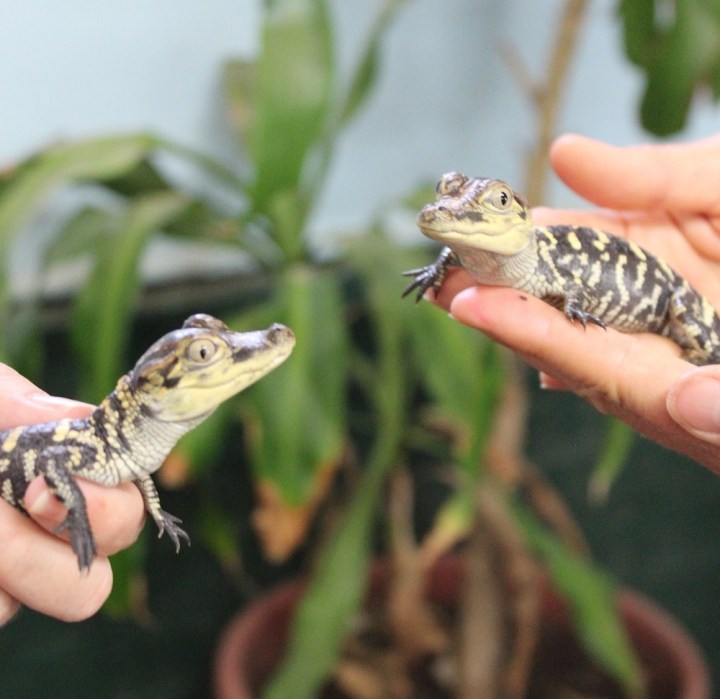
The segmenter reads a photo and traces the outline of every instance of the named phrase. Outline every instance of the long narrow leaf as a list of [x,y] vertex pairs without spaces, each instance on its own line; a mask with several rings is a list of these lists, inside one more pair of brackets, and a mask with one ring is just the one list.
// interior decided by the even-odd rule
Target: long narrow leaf
[[405,0],[386,0],[374,24],[363,53],[352,76],[347,93],[343,101],[339,124],[344,125],[353,118],[366,101],[374,85],[377,76],[380,50],[381,43],[385,33],[396,13]]
[[606,435],[604,445],[601,451],[599,459],[592,472],[588,486],[588,494],[591,501],[597,503],[605,502],[612,486],[627,463],[629,454],[634,442],[635,433],[626,423],[614,418],[609,418],[606,424]]
[[44,251],[43,261],[45,266],[49,267],[56,263],[72,261],[87,255],[94,257],[101,252],[104,243],[108,237],[117,233],[117,229],[122,217],[121,213],[108,211],[94,207],[87,207],[80,210],[63,225]]
[[156,144],[156,140],[147,134],[128,136],[108,137],[76,143],[62,144],[49,149],[35,160],[31,166],[22,170],[20,176],[7,186],[0,201],[0,251],[6,253],[8,244],[29,218],[37,209],[38,205],[54,187],[67,182],[81,180],[102,179],[118,176],[136,166]]
[[[8,281],[8,268],[10,253],[14,240],[38,209],[48,194],[61,185],[81,180],[102,179],[118,176],[135,167],[156,146],[156,141],[152,136],[141,134],[137,135],[99,138],[77,143],[66,143],[55,146],[34,157],[17,170],[5,184],[0,199],[0,313],[0,322],[6,331],[3,335],[11,333],[10,303]],[[7,360],[9,348],[8,341],[0,338],[0,356]]]
[[370,556],[370,535],[376,507],[388,472],[397,459],[405,429],[407,410],[407,364],[404,360],[403,324],[402,317],[405,311],[387,292],[393,278],[388,274],[391,259],[383,255],[379,247],[369,245],[365,249],[365,278],[368,283],[378,346],[373,385],[368,387],[377,411],[377,435],[361,485],[335,536],[323,552],[309,588],[299,607],[293,627],[286,661],[264,694],[265,699],[313,699],[337,662],[341,645],[363,600]]
[[313,513],[323,498],[342,457],[347,437],[345,390],[347,379],[347,340],[338,278],[330,271],[299,266],[279,275],[276,297],[272,302],[244,320],[258,326],[281,321],[293,329],[298,340],[291,360],[267,377],[244,396],[245,418],[258,498],[254,521],[266,555],[275,560],[284,560],[304,539]]
[[73,325],[73,339],[87,369],[83,376],[83,396],[89,400],[97,400],[112,388],[122,370],[122,359],[126,345],[131,311],[137,294],[140,256],[150,236],[180,212],[187,204],[187,199],[175,192],[163,192],[138,199],[129,209],[124,226],[119,234],[110,239],[98,259],[93,274],[78,298]]
[[629,697],[641,696],[643,683],[641,669],[617,610],[616,603],[617,588],[613,581],[602,571],[591,563],[565,547],[548,531],[537,520],[527,509],[516,507],[515,513],[531,548],[546,562],[555,587],[566,599],[570,607],[577,632],[589,653],[623,685]]
[[492,342],[475,331],[456,322],[428,303],[421,303],[414,309],[415,321],[410,326],[413,337],[411,352],[421,377],[433,397],[433,414],[442,421],[453,426],[455,437],[455,456],[462,469],[469,477],[467,484],[475,482],[481,468],[481,463],[504,377],[498,349]]
[[[306,202],[300,191],[303,169],[309,153],[317,144],[324,131],[331,102],[334,76],[334,56],[327,8],[325,0],[266,0],[262,47],[258,62],[258,87],[256,116],[248,131],[248,147],[255,166],[254,200],[256,209],[276,222],[279,207],[285,221],[294,221],[292,228],[277,224],[272,232],[277,238],[279,245],[291,255],[297,248]],[[288,217],[287,206],[297,209],[298,214]],[[284,204],[280,204],[277,197],[282,197]]]
[[256,475],[260,480],[274,483],[287,502],[298,504],[310,495],[318,470],[337,462],[344,445],[346,429],[345,402],[347,340],[338,280],[332,272],[298,268],[279,276],[277,294],[272,304],[252,316],[252,323],[265,325],[274,322],[283,322],[293,329],[298,339],[291,359],[282,369],[264,378],[248,396],[251,423],[259,424],[257,439],[250,439]]

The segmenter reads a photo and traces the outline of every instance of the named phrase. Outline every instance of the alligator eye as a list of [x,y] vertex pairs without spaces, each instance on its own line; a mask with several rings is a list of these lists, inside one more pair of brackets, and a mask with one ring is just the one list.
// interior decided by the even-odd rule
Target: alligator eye
[[468,178],[460,172],[451,172],[443,175],[436,187],[436,194],[443,196],[452,195],[458,192],[461,187],[466,182]]
[[186,354],[191,361],[199,363],[208,362],[214,355],[216,351],[216,347],[214,343],[207,339],[198,339],[190,343],[187,349]]
[[490,202],[493,207],[501,211],[507,210],[510,206],[512,202],[512,194],[508,187],[501,187],[493,191],[490,197]]

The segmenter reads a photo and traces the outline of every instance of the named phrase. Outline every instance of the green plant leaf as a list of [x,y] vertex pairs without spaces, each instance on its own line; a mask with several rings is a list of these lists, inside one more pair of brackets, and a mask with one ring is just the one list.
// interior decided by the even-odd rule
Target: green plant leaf
[[305,538],[315,510],[324,498],[344,453],[347,432],[345,401],[345,389],[347,378],[347,340],[338,278],[331,271],[301,266],[286,269],[277,279],[276,295],[272,302],[243,318],[255,327],[282,321],[294,331],[297,341],[292,358],[241,397],[241,403],[251,459],[256,480],[257,504],[254,516],[254,523],[266,556],[275,561],[285,560]]
[[310,496],[319,470],[336,466],[344,447],[346,431],[345,400],[347,341],[339,281],[331,270],[325,271],[302,266],[288,270],[278,278],[277,297],[259,313],[244,317],[242,321],[264,326],[274,322],[283,322],[293,330],[298,340],[292,356],[283,367],[267,376],[248,393],[247,419],[258,428],[252,432],[250,441],[256,475],[259,479],[273,483],[288,503],[299,504]]
[[122,215],[115,212],[111,212],[95,207],[85,207],[72,216],[62,227],[44,251],[43,260],[46,266],[59,262],[74,260],[88,254],[95,256],[100,252],[108,237],[117,233],[118,227],[122,219]]
[[[484,336],[452,319],[429,303],[419,303],[413,309],[415,317],[410,327],[413,339],[411,349],[419,372],[431,391],[439,409],[447,413],[449,419],[464,427],[467,431],[474,429],[476,406],[479,394],[483,387],[482,365],[483,345],[489,342]],[[403,303],[412,304],[408,298]]]
[[171,185],[152,162],[147,158],[143,158],[132,168],[119,174],[114,174],[106,178],[98,178],[107,189],[127,197],[134,197],[170,189]]
[[183,161],[183,165],[192,165],[204,174],[211,177],[214,185],[221,185],[225,193],[238,196],[243,200],[247,200],[247,182],[239,174],[216,159],[194,149],[167,139],[158,139],[157,146],[164,154],[176,157]]
[[176,217],[164,227],[164,233],[180,238],[192,240],[198,240],[209,243],[218,243],[236,246],[244,242],[245,228],[239,220],[224,215],[208,203],[199,199],[189,201],[182,214]]
[[387,0],[384,5],[372,29],[363,54],[359,60],[351,80],[350,85],[341,110],[340,124],[344,125],[352,119],[366,101],[376,80],[380,55],[381,42],[396,13],[405,0]]
[[599,459],[593,470],[588,486],[588,494],[591,501],[597,503],[605,502],[612,486],[628,461],[629,454],[635,440],[635,433],[628,425],[615,418],[608,418],[606,425],[606,433],[605,442],[601,451]]
[[296,192],[296,206],[301,207],[304,199],[299,194],[304,164],[310,150],[316,145],[324,130],[331,100],[334,76],[334,62],[332,40],[326,3],[322,0],[266,0],[262,44],[257,66],[257,111],[248,131],[248,146],[255,168],[254,203],[258,211],[270,214],[271,202],[279,195],[288,197],[288,192]]
[[[61,185],[82,180],[105,179],[120,175],[135,167],[156,146],[156,140],[150,135],[141,134],[129,136],[111,136],[75,143],[60,143],[34,156],[12,172],[3,189],[0,199],[0,265],[5,272],[0,277],[0,322],[8,333],[11,325],[7,267],[13,241],[37,211],[48,194]],[[0,340],[0,355],[8,359],[8,340]]]
[[288,652],[282,665],[263,693],[264,699],[314,699],[320,687],[329,676],[338,659],[341,645],[350,630],[354,618],[361,606],[364,597],[370,558],[370,532],[376,505],[384,480],[380,477],[390,464],[379,459],[371,460],[371,465],[336,534],[322,552],[311,582],[297,610],[290,635]]
[[139,284],[139,258],[150,236],[181,212],[187,204],[186,198],[174,191],[144,196],[132,202],[117,235],[108,239],[97,260],[93,273],[78,297],[73,320],[73,342],[86,368],[82,381],[82,394],[86,399],[94,402],[103,397],[114,385],[121,373],[131,314]]
[[694,91],[709,79],[712,68],[720,59],[720,22],[699,2],[684,2],[677,5],[676,21],[667,36],[663,50],[649,69],[646,87],[641,106],[641,119],[644,127],[658,135],[668,135],[681,130],[685,123]]
[[450,318],[428,303],[421,303],[414,308],[416,317],[410,328],[413,339],[410,352],[414,358],[418,373],[433,397],[432,416],[443,424],[452,425],[456,463],[469,478],[467,485],[474,484],[481,473],[484,454],[504,379],[504,372],[498,348],[484,336]]
[[407,420],[408,390],[407,364],[404,352],[404,325],[401,318],[406,309],[386,292],[393,279],[387,273],[393,257],[383,254],[382,241],[375,237],[362,246],[365,276],[376,334],[377,357],[367,390],[373,401],[377,416],[377,428],[374,442],[361,483],[338,529],[322,552],[311,582],[297,611],[291,632],[288,652],[283,665],[263,694],[264,699],[312,699],[337,663],[341,646],[363,601],[370,558],[370,536],[377,506],[388,471],[398,460]]
[[646,83],[640,109],[642,126],[656,135],[667,135],[677,132],[684,126],[694,93],[705,86],[716,87],[715,77],[720,67],[720,13],[716,4],[697,0],[685,0],[672,3],[673,12],[669,22],[658,17],[660,10],[657,3],[646,0],[626,0],[620,4],[620,15],[623,22],[625,49],[629,59],[642,68],[646,74]]
[[64,183],[81,180],[105,179],[122,174],[135,167],[156,144],[156,140],[150,135],[142,135],[106,137],[75,143],[62,144],[51,147],[18,172],[8,185],[0,202],[0,250],[6,252],[8,244],[37,209],[38,205],[52,189]]
[[529,545],[545,562],[555,587],[569,604],[576,629],[584,646],[594,659],[620,682],[630,698],[642,696],[643,681],[641,667],[624,627],[616,606],[617,588],[609,576],[593,564],[565,547],[525,508],[515,507],[515,514],[522,527]]
[[339,656],[339,650],[351,627],[353,618],[361,606],[364,597],[370,557],[370,530],[376,501],[381,491],[382,479],[377,477],[377,472],[383,471],[386,465],[375,459],[373,470],[367,472],[359,489],[336,534],[322,552],[311,582],[296,612],[290,635],[288,652],[282,665],[263,693],[264,699],[314,699],[321,685],[329,676]]
[[623,46],[628,59],[639,67],[646,68],[651,65],[653,56],[654,43],[657,37],[655,22],[655,0],[621,0],[618,10],[623,26]]

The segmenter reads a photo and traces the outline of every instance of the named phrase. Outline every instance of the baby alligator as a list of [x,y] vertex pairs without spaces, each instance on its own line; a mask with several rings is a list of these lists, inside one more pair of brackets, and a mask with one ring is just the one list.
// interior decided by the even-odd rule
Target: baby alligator
[[54,495],[67,509],[67,515],[57,531],[67,530],[81,571],[88,569],[96,553],[96,546],[87,515],[85,499],[76,481],[76,476],[110,487],[132,480],[142,493],[146,509],[156,522],[160,537],[165,531],[179,551],[181,538],[189,542],[188,534],[178,525],[182,521],[161,509],[158,494],[150,475],[157,470],[180,437],[206,419],[222,402],[246,388],[283,362],[292,351],[295,341],[292,331],[278,323],[263,331],[239,333],[231,331],[224,323],[208,315],[196,314],[187,319],[181,329],[168,333],[152,345],[89,417],[18,427],[0,433],[0,496],[24,513],[23,499],[30,480],[41,474]]
[[438,182],[436,202],[425,205],[417,218],[418,225],[424,235],[446,245],[433,264],[403,274],[415,277],[402,296],[417,290],[418,301],[430,287],[439,290],[447,269],[454,265],[463,265],[478,283],[516,288],[537,297],[562,310],[572,322],[591,323],[625,332],[650,332],[669,337],[682,349],[684,359],[696,365],[720,363],[720,319],[709,301],[698,293],[663,261],[631,242],[591,228],[565,225],[533,226],[529,209],[524,199],[501,180],[469,178],[459,172],[450,172]]

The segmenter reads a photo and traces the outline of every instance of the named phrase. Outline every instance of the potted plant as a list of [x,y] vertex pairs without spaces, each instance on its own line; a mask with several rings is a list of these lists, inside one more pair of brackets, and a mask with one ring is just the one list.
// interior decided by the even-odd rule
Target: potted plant
[[[414,606],[433,643],[446,644],[448,635],[421,593],[426,579],[455,569],[474,593],[458,603],[476,612],[479,599],[498,599],[516,620],[514,692],[528,679],[542,621],[557,616],[556,602],[541,603],[549,586],[563,593],[585,647],[629,696],[641,692],[644,682],[615,609],[615,586],[588,562],[576,530],[562,504],[518,450],[526,406],[516,367],[491,344],[428,307],[401,303],[399,272],[415,264],[424,253],[392,243],[381,215],[373,229],[346,243],[336,257],[320,256],[310,240],[310,216],[321,193],[337,137],[367,99],[377,70],[381,38],[401,2],[385,1],[348,82],[337,81],[328,6],[321,0],[281,0],[265,4],[261,50],[255,62],[230,61],[224,73],[232,124],[251,166],[235,170],[154,135],[136,134],[55,145],[5,174],[0,192],[0,227],[5,261],[14,238],[54,185],[80,182],[101,190],[112,205],[94,199],[63,222],[46,254],[48,265],[83,252],[94,264],[75,304],[71,326],[77,352],[86,368],[84,394],[89,400],[103,394],[120,372],[127,328],[142,290],[138,269],[142,251],[159,230],[177,240],[201,241],[245,253],[253,283],[225,319],[235,327],[281,321],[293,328],[299,340],[292,361],[201,427],[182,443],[165,471],[166,482],[202,479],[223,439],[242,416],[243,441],[252,462],[256,500],[253,522],[268,558],[283,561],[309,538],[321,546],[291,632],[285,669],[268,685],[268,696],[310,696],[342,662],[342,646],[362,606],[374,554],[375,522],[389,476],[401,464],[426,464],[431,471],[448,464],[453,475],[432,479],[431,494],[441,490],[419,547],[408,533],[408,490],[401,479],[388,498],[392,536],[385,572],[376,573],[377,589],[388,589],[387,599]],[[38,302],[29,302],[18,314],[5,290],[0,295],[0,316],[6,329],[2,356],[17,361],[32,329]],[[236,559],[232,520],[222,508],[204,508],[203,543],[230,568]],[[161,164],[162,156],[190,163],[223,190],[222,200],[176,186]],[[133,555],[117,561],[116,610],[128,610],[142,566]],[[342,473],[343,512],[324,504]],[[498,553],[512,565],[476,584]],[[464,540],[466,569],[443,556]],[[412,210],[427,197],[428,187],[407,202]],[[280,594],[287,612],[298,588]],[[471,613],[466,634],[483,615]]]
[[[497,682],[519,682],[519,674],[488,674],[486,665],[471,681],[476,685],[465,689],[465,694],[457,694],[458,676],[453,672],[457,658],[447,652],[447,637],[442,633],[436,638],[425,628],[422,637],[425,651],[431,639],[437,653],[418,658],[406,649],[388,643],[387,628],[371,626],[372,614],[381,609],[387,594],[388,570],[378,565],[373,571],[368,602],[369,613],[362,631],[347,643],[345,654],[317,696],[345,697],[390,696],[393,686],[398,696],[424,692],[423,696],[490,696],[503,688],[511,696],[512,687],[499,687]],[[251,699],[260,696],[281,663],[287,644],[294,612],[304,590],[303,582],[298,581],[284,585],[253,603],[228,626],[220,642],[215,661],[214,693],[219,699]],[[704,698],[711,695],[704,660],[696,645],[670,616],[644,597],[626,590],[618,595],[619,610],[632,641],[639,649],[648,682],[647,695],[654,697]],[[538,657],[527,681],[532,688],[529,696],[558,696],[560,691],[584,691],[583,696],[623,696],[617,683],[589,660],[571,630],[567,610],[548,589],[542,598],[544,628]],[[464,563],[458,556],[441,560],[425,580],[426,603],[450,615],[456,614],[461,591],[458,586],[466,582]],[[419,624],[413,623],[410,628],[416,631]]]

